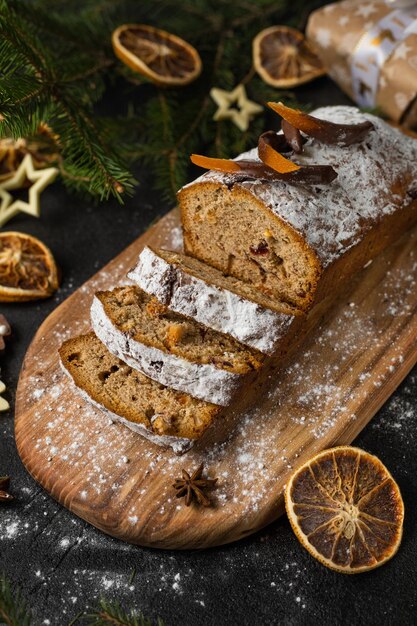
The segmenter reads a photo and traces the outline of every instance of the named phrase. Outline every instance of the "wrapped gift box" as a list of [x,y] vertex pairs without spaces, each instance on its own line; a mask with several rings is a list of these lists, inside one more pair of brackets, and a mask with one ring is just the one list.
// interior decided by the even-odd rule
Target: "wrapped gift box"
[[307,28],[307,38],[324,64],[328,73],[339,85],[359,106],[372,108],[377,107],[393,120],[412,127],[417,125],[417,3],[404,0],[369,1],[357,0],[346,0],[328,5],[311,14]]

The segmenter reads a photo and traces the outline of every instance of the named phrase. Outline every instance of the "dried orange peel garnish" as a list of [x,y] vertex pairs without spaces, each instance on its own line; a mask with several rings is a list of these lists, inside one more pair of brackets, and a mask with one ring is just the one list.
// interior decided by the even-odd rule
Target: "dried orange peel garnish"
[[[259,139],[258,150],[259,157],[264,164],[280,174],[287,174],[301,169],[301,167],[285,157],[269,145],[264,137],[266,133]],[[198,166],[204,168],[229,173],[241,172],[245,167],[248,162],[247,160],[238,161],[223,159],[213,158],[200,155],[192,154],[190,158],[193,163]]]
[[272,102],[268,102],[268,106],[276,113],[296,128],[308,134],[313,131],[319,131],[320,127],[319,120],[309,115],[302,111],[288,107],[281,102],[276,103]]
[[330,184],[337,176],[337,172],[329,165],[313,165],[301,166],[283,156],[280,152],[291,152],[292,148],[284,134],[278,134],[273,131],[267,131],[260,136],[258,142],[258,155],[264,165],[273,170],[280,179],[291,184],[304,184],[311,185]]
[[281,175],[265,165],[261,162],[253,160],[231,160],[207,157],[202,155],[192,154],[190,160],[196,165],[205,169],[221,172],[221,173],[239,175],[245,179],[256,178],[260,179],[275,180],[279,179]]
[[236,161],[225,159],[207,157],[202,155],[192,154],[190,158],[193,164],[206,169],[218,171],[226,173],[230,173],[241,172],[242,170],[241,166]]
[[360,143],[370,131],[374,129],[374,125],[370,121],[366,121],[356,124],[338,124],[316,118],[302,111],[288,107],[281,102],[276,103],[272,102],[268,102],[268,106],[276,113],[280,115],[283,119],[297,129],[308,135],[328,144],[337,144],[341,146],[349,146],[356,143]]
[[[235,161],[223,159],[212,158],[194,154],[190,157],[194,164],[200,167],[236,176],[236,181],[254,179],[270,181],[282,181],[292,185],[321,185],[331,183],[338,175],[331,166],[319,165],[314,165],[301,167],[291,162],[295,167],[290,171],[284,172],[280,172],[274,169],[265,163],[253,160],[239,160]],[[273,154],[274,163],[276,163],[276,158]],[[278,166],[282,168],[282,163]],[[288,160],[283,157],[286,162]]]
[[281,174],[291,173],[301,169],[301,166],[286,158],[270,145],[268,138],[272,136],[279,137],[274,133],[267,132],[260,136],[258,144],[258,153],[259,157],[264,164]]
[[[283,135],[272,131],[267,131],[260,136],[258,142],[258,154],[260,161],[242,159],[232,160],[212,158],[195,154],[191,155],[191,161],[196,165],[204,168],[231,174],[239,174],[247,178],[255,178],[269,180],[281,180],[290,184],[323,185],[330,184],[337,176],[337,172],[329,165],[311,165],[301,166],[286,157],[283,153],[301,152],[303,140],[297,128],[288,123]],[[315,124],[316,119],[312,118]]]

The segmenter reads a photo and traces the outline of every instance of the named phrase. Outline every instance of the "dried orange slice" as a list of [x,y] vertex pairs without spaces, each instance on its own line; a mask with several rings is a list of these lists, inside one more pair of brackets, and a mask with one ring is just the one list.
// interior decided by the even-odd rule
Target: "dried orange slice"
[[273,26],[260,32],[253,40],[253,61],[255,69],[265,83],[278,88],[291,88],[310,81],[325,74],[325,70],[321,62],[308,45],[302,33],[292,28],[284,26]]
[[35,237],[18,232],[0,232],[0,302],[25,301],[46,298],[53,294],[59,286],[57,266],[50,250],[39,240]]
[[139,24],[129,24],[120,26],[113,32],[112,39],[113,48],[116,56],[133,70],[145,76],[160,86],[179,86],[188,84],[197,78],[201,72],[202,66],[201,59],[196,49],[182,39],[170,33],[150,26]]
[[404,507],[399,488],[391,475],[378,458],[358,448],[342,446],[320,452],[296,471],[292,476],[286,488],[285,499],[287,513],[294,532],[302,544],[315,558],[328,567],[339,572],[352,574],[370,570],[383,564],[395,554],[401,542],[404,513]]

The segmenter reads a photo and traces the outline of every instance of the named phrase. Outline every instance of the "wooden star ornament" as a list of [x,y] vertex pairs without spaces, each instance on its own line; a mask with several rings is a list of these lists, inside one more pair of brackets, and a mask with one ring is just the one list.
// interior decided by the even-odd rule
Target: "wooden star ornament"
[[[253,117],[264,111],[262,106],[248,99],[244,85],[240,84],[236,88],[229,92],[225,90],[217,88],[211,88],[210,95],[218,107],[213,119],[216,121],[229,119],[242,131],[246,131]],[[233,107],[234,103],[237,106]]]
[[[20,212],[26,213],[36,217],[40,217],[40,195],[47,185],[53,182],[59,171],[55,168],[51,168],[35,169],[31,155],[27,154],[12,177],[0,184],[0,228],[13,217]],[[14,200],[9,191],[19,189],[23,186],[27,179],[33,184],[29,187],[28,194],[28,202],[18,199]]]

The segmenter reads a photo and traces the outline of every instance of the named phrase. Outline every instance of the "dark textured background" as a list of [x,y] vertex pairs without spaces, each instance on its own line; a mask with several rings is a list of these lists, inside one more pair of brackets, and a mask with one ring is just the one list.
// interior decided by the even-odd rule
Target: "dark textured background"
[[[0,508],[0,567],[23,591],[34,611],[37,625],[67,626],[76,615],[102,597],[119,599],[126,607],[139,608],[153,618],[160,616],[167,625],[198,626],[243,625],[400,625],[417,624],[416,515],[417,489],[417,458],[414,441],[417,430],[417,368],[357,439],[356,444],[379,456],[393,472],[403,493],[406,509],[404,538],[399,553],[390,563],[372,573],[349,577],[331,572],[316,562],[299,544],[285,518],[243,542],[203,552],[163,552],[131,546],[106,536],[71,514],[53,500],[31,479],[18,458],[13,435],[13,412],[0,415],[0,474],[11,474],[15,503]],[[8,387],[7,397],[12,405],[22,359],[34,333],[46,316],[75,289],[143,232],[150,223],[169,209],[151,189],[145,172],[137,172],[142,182],[135,197],[121,207],[113,201],[96,208],[71,196],[57,183],[43,192],[41,220],[20,216],[6,227],[35,234],[51,247],[62,270],[63,284],[57,295],[49,301],[18,305],[0,305],[13,327],[14,335],[1,359],[2,377]],[[296,92],[300,101],[331,104],[347,102],[345,98],[328,79],[321,80]]]

